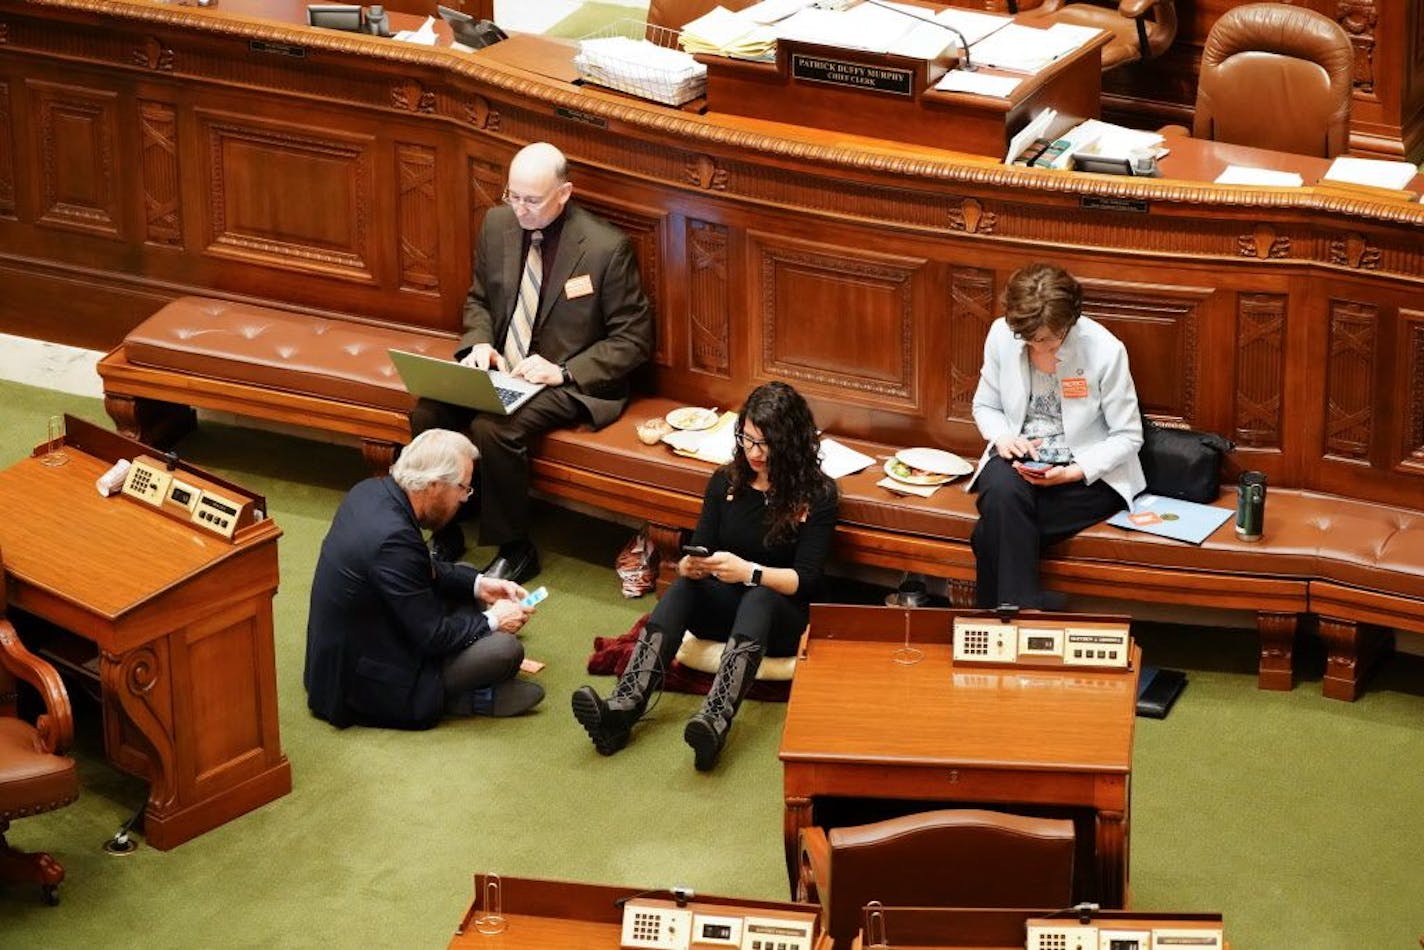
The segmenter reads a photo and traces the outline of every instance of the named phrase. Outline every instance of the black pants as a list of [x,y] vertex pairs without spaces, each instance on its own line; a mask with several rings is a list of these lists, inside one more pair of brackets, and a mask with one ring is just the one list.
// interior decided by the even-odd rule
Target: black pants
[[794,599],[767,588],[725,583],[713,578],[678,578],[659,601],[650,618],[649,625],[666,633],[679,643],[684,630],[689,630],[698,638],[725,642],[732,639],[754,641],[760,645],[764,654],[770,656],[790,656],[795,654],[808,619],[808,609]]
[[[422,398],[409,415],[413,436],[434,427],[468,433],[480,453],[477,469],[479,478],[480,544],[497,545],[528,539],[530,522],[529,471],[526,445],[530,439],[550,429],[572,425],[582,418],[582,406],[561,387],[550,387],[541,391],[511,415],[503,416],[485,413]],[[468,504],[456,518],[462,518],[471,512]]]
[[1048,487],[1034,486],[1023,479],[1008,462],[994,454],[982,470],[976,484],[979,518],[970,539],[976,560],[977,577],[976,604],[986,609],[1007,603],[1027,608],[1042,606],[1038,564],[1042,547],[1065,539],[1125,507],[1122,497],[1102,479],[1090,485],[1080,482]]

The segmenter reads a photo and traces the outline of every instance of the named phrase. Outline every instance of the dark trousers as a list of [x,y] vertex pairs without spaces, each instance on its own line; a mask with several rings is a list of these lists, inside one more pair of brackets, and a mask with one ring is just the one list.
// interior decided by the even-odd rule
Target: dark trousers
[[979,517],[971,538],[977,569],[976,604],[983,609],[1007,603],[1027,608],[1042,606],[1038,564],[1042,548],[1065,539],[1125,507],[1122,497],[1102,480],[1090,485],[1081,482],[1049,487],[1034,486],[1023,479],[1008,462],[994,454],[982,470],[976,483]]
[[[413,436],[434,427],[468,433],[480,453],[477,469],[479,480],[480,544],[497,545],[528,539],[530,521],[529,470],[526,446],[531,438],[551,429],[573,425],[582,417],[582,406],[561,387],[549,387],[541,391],[511,415],[501,416],[425,399],[420,399],[409,416]],[[473,506],[467,504],[456,519],[466,516]]]
[[[442,683],[447,702],[467,692],[497,685],[516,677],[524,656],[524,649],[521,641],[514,635],[498,631],[492,631],[464,649],[445,658],[442,670]],[[461,605],[460,612],[482,610],[484,605]]]
[[731,640],[753,641],[760,645],[762,653],[771,656],[792,656],[799,647],[799,640],[808,620],[808,610],[797,601],[768,588],[725,583],[712,578],[678,578],[658,602],[650,617],[649,626],[664,631],[675,642],[680,643],[683,631],[689,630],[698,638],[725,642]]

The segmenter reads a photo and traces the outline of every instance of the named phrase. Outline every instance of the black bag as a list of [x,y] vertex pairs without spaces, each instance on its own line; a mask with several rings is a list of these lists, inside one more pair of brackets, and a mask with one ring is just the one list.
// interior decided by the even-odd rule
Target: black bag
[[1213,503],[1219,498],[1222,455],[1235,449],[1234,442],[1214,433],[1161,426],[1142,415],[1144,441],[1139,455],[1146,479],[1147,491],[1158,495],[1199,503]]

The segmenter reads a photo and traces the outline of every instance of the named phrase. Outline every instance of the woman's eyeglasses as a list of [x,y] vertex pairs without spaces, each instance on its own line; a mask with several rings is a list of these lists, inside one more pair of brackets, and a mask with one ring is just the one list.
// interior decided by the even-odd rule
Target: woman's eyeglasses
[[1034,345],[1047,345],[1062,342],[1066,337],[1068,330],[1066,329],[1060,333],[1055,333],[1051,331],[1044,331],[1032,338],[1028,338],[1017,332],[1013,334],[1014,339]]
[[767,440],[762,440],[754,439],[739,431],[735,436],[737,442],[745,452],[754,448],[763,451],[767,450],[769,444]]

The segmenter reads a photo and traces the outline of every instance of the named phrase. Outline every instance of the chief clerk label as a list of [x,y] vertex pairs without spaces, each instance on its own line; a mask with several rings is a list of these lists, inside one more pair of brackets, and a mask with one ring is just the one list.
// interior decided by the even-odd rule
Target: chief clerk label
[[791,66],[793,78],[868,91],[908,96],[912,95],[912,72],[907,70],[825,58],[793,52]]

